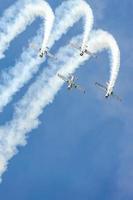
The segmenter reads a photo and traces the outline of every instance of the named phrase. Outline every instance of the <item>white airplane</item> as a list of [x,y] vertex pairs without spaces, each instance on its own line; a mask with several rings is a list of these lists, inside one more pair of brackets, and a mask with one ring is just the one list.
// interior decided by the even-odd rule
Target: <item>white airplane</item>
[[[44,55],[56,60],[58,59],[54,56],[54,55],[49,52],[49,48],[47,46],[46,48],[43,52],[41,48],[39,50],[39,57],[43,58]],[[31,44],[31,47],[35,49],[37,49],[37,46],[33,44]]]
[[[101,89],[106,92],[105,97],[105,98],[109,98],[111,96],[117,100],[121,102],[122,100],[119,96],[115,95],[113,91],[109,92],[108,93],[107,87],[97,82],[94,84]],[[107,83],[107,85],[108,85],[108,84]]]
[[75,81],[78,80],[74,75],[70,74],[69,73],[67,77],[66,77],[60,74],[58,74],[59,79],[60,78],[67,83],[68,86],[67,87],[68,90],[72,90],[74,87],[74,89],[78,89],[79,90],[85,94],[86,91],[78,84],[77,85]]
[[88,46],[86,45],[84,50],[80,49],[82,48],[76,44],[72,43],[70,44],[71,46],[72,47],[79,50],[80,52],[80,56],[84,56],[82,55],[87,54],[91,56],[96,57],[96,54],[93,53],[88,50]]

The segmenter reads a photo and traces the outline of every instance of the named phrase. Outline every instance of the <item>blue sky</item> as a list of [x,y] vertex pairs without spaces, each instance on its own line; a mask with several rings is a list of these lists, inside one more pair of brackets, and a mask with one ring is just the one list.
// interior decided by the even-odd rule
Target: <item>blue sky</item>
[[[103,93],[97,90],[94,85],[95,80],[103,83],[108,80],[109,74],[109,59],[106,52],[99,54],[97,59],[92,59],[85,63],[85,66],[78,69],[75,74],[79,77],[79,82],[88,90],[85,96],[77,91],[70,93],[67,92],[65,84],[57,95],[53,103],[47,107],[40,117],[42,124],[28,135],[28,144],[24,147],[19,147],[19,153],[10,161],[8,169],[3,176],[3,181],[0,187],[0,196],[2,200],[16,199],[23,200],[51,200],[55,199],[62,200],[89,200],[87,199],[96,200],[129,200],[133,199],[133,176],[132,172],[133,156],[132,146],[133,141],[132,124],[132,103],[133,99],[132,90],[133,58],[132,54],[133,50],[133,33],[132,29],[133,23],[132,21],[133,17],[133,2],[130,0],[124,0],[120,2],[113,0],[87,0],[93,10],[95,19],[94,27],[105,30],[113,34],[119,45],[121,53],[121,65],[120,72],[116,86],[116,92],[124,99],[121,104],[112,99],[107,102],[104,98]],[[6,58],[0,61],[1,71],[13,65],[20,54],[23,46],[25,46],[31,36],[35,34],[42,20],[37,19],[25,32],[21,34],[11,43],[11,47],[6,52]],[[15,95],[13,100],[4,110],[0,117],[0,124],[3,124],[12,118],[14,104],[19,101],[26,92],[31,82]],[[82,32],[81,25],[83,21],[79,21],[52,49],[57,52],[58,46],[61,46],[72,37],[74,33]],[[0,6],[1,13],[16,1],[12,0],[4,0]],[[49,0],[48,2],[54,10],[62,1]]]

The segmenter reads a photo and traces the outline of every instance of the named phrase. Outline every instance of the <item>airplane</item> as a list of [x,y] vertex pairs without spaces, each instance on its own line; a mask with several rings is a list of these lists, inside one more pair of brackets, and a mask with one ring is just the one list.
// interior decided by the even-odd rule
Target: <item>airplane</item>
[[95,54],[91,52],[87,49],[89,47],[86,45],[84,50],[80,49],[82,48],[77,45],[73,43],[70,44],[71,46],[72,47],[79,50],[80,52],[80,56],[84,56],[82,55],[86,54],[90,56],[96,57],[96,54]]
[[[107,97],[107,99],[111,96],[117,100],[121,102],[122,100],[119,96],[115,95],[113,91],[109,92],[107,91],[107,87],[97,82],[95,82],[95,85],[101,89],[106,92],[105,97],[106,99]],[[108,86],[108,83],[107,84]]]
[[53,59],[57,60],[57,59],[54,55],[49,52],[49,48],[47,46],[46,48],[43,52],[40,47],[39,51],[39,55],[42,59],[44,56],[45,55]]
[[69,73],[67,77],[66,77],[60,74],[58,74],[59,79],[60,78],[67,83],[68,86],[67,87],[68,90],[72,90],[74,87],[74,89],[78,89],[79,90],[85,94],[87,92],[78,84],[76,84],[75,80],[78,80],[74,75],[70,74]]
[[[41,48],[39,50],[39,57],[41,58],[45,57],[43,56],[45,55],[53,59],[57,60],[57,59],[54,55],[49,52],[49,47],[46,47],[46,48],[43,52]],[[31,47],[35,49],[37,49],[37,47],[33,44],[31,44]]]

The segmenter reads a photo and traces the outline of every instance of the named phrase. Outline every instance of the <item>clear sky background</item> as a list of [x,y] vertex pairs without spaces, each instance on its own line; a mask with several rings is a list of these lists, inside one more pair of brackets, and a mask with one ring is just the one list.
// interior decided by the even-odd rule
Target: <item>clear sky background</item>
[[[110,32],[116,39],[120,48],[121,54],[121,65],[118,79],[115,90],[117,94],[121,96],[123,100],[121,104],[113,99],[107,100],[104,99],[104,94],[94,86],[94,82],[97,81],[104,84],[109,78],[109,60],[107,52],[99,53],[97,59],[93,58],[88,61],[80,68],[75,73],[79,77],[79,81],[87,90],[86,96],[77,91],[67,92],[65,84],[56,96],[54,102],[46,108],[40,118],[41,122],[40,126],[29,134],[28,139],[28,144],[24,147],[19,147],[19,153],[10,161],[8,169],[3,176],[3,181],[0,187],[0,200],[7,200],[11,199],[16,200],[95,200],[133,200],[133,102],[133,91],[132,87],[133,79],[133,0],[127,0],[117,1],[115,0],[86,0],[93,9],[95,19],[94,28],[99,28]],[[1,71],[11,66],[13,66],[16,60],[20,56],[22,49],[27,43],[31,36],[35,35],[37,30],[43,21],[38,19],[12,42],[10,47],[6,52],[6,57],[0,61]],[[4,110],[0,117],[0,124],[3,124],[12,118],[14,104],[20,100],[32,83],[32,81],[22,88],[22,90],[15,95],[13,100]],[[81,20],[54,46],[53,51],[57,52],[59,47],[64,45],[72,36],[82,32],[83,21]],[[0,9],[1,17],[5,9],[17,1],[11,0],[1,0]],[[48,0],[53,10],[63,1],[60,0]],[[43,67],[47,66],[43,63]]]

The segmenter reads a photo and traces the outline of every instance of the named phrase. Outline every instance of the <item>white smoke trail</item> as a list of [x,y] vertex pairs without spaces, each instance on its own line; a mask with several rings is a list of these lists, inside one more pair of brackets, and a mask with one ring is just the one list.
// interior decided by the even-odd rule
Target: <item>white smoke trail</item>
[[[94,32],[92,34],[95,40],[96,37],[97,39],[97,44],[95,41],[92,43],[89,42],[88,45],[88,50],[89,48],[91,52],[91,48],[95,49],[99,49],[103,48],[107,49],[109,46],[110,54],[110,62],[111,60],[110,67],[111,65],[110,72],[110,77],[108,83],[108,91],[109,93],[112,92],[116,82],[119,71],[120,65],[120,51],[118,45],[116,41],[112,35],[102,30],[98,30],[100,31]],[[97,36],[100,35],[100,37]]]
[[[35,83],[30,87],[27,93],[24,98],[20,101],[16,107],[14,117],[13,115],[13,120],[9,122],[4,126],[0,128],[0,142],[1,140],[0,149],[0,175],[6,170],[8,161],[17,151],[17,145],[26,145],[26,134],[39,125],[39,121],[38,119],[39,115],[43,112],[43,110],[48,104],[52,102],[56,94],[63,84],[63,81],[57,77],[57,73],[65,74],[69,73],[73,73],[79,66],[89,59],[89,56],[80,57],[75,50],[71,49],[69,45],[65,47],[61,48],[57,55],[59,60],[57,64],[53,63],[53,67],[46,69],[45,68],[43,73],[39,76]],[[116,70],[118,74],[118,67],[114,65],[114,63],[119,64],[115,60],[117,56],[119,61],[119,52],[115,49],[118,49],[117,44],[113,46],[111,44],[116,42],[111,35],[106,32],[99,30],[100,31],[93,32],[90,38],[89,43],[89,47],[92,52],[96,53],[104,49],[108,49],[110,53],[111,63],[112,72]],[[71,42],[77,43],[77,42],[81,41],[81,37],[77,36],[79,37],[74,38]],[[115,51],[116,55],[112,54]],[[111,75],[112,78],[112,73]]]
[[[54,15],[52,11],[52,10],[47,2],[41,0],[37,0],[33,2],[32,0],[27,0],[29,1],[23,1],[20,3],[16,3],[15,5],[8,9],[7,10],[2,18],[2,22],[0,23],[2,32],[1,30],[0,45],[0,58],[4,57],[3,53],[9,46],[9,44],[15,37],[26,29],[27,25],[31,24],[35,19],[38,15],[39,16],[44,19],[44,32],[45,34],[44,39],[42,44],[43,48],[46,48],[48,41],[53,25],[54,19]],[[14,14],[16,14],[14,19]]]
[[[90,32],[92,29],[94,21],[94,18],[92,10],[90,6],[83,0],[67,0],[69,1],[65,1],[56,9],[55,16],[56,16],[55,20],[55,24],[53,32],[51,36],[50,46],[52,46],[54,42],[53,41],[54,40],[55,41],[59,40],[63,34],[65,34],[74,24],[75,23],[79,21],[81,17],[83,17],[84,23],[84,30],[82,42],[82,46],[84,46],[89,37]],[[52,40],[52,37],[54,39]]]
[[[25,52],[25,49],[24,49],[19,60],[16,64],[15,67],[10,67],[8,73],[7,71],[3,71],[0,75],[0,112],[2,112],[4,107],[5,106],[12,100],[13,96],[13,94],[17,92],[23,85],[26,82],[37,72],[39,65],[40,61],[36,52],[34,48],[33,49],[29,47]],[[36,43],[37,41],[38,45],[41,41],[41,39],[42,31],[40,30],[35,38],[28,43]]]
[[[38,69],[39,65],[43,62],[44,62],[44,59],[38,59],[36,55],[34,50],[29,48],[29,49],[24,50],[20,59],[15,66],[16,67],[11,67],[9,68],[9,72],[5,72],[1,74],[0,81],[0,92],[1,90],[0,97],[1,101],[0,102],[0,111],[1,113],[5,105],[10,102],[13,96],[13,94],[17,92],[33,75]],[[57,41],[62,35],[62,34],[66,33],[70,27],[82,17],[85,19],[85,27],[86,27],[84,31],[83,38],[86,38],[86,33],[90,32],[91,29],[93,24],[93,14],[91,10],[90,6],[83,1],[81,0],[77,2],[77,1],[74,0],[72,1],[63,2],[56,10],[55,26],[50,39],[49,43],[49,47],[53,46],[56,40]],[[34,38],[32,43],[35,43],[40,44],[41,38],[41,36],[39,37],[41,31],[39,31],[38,36]]]

